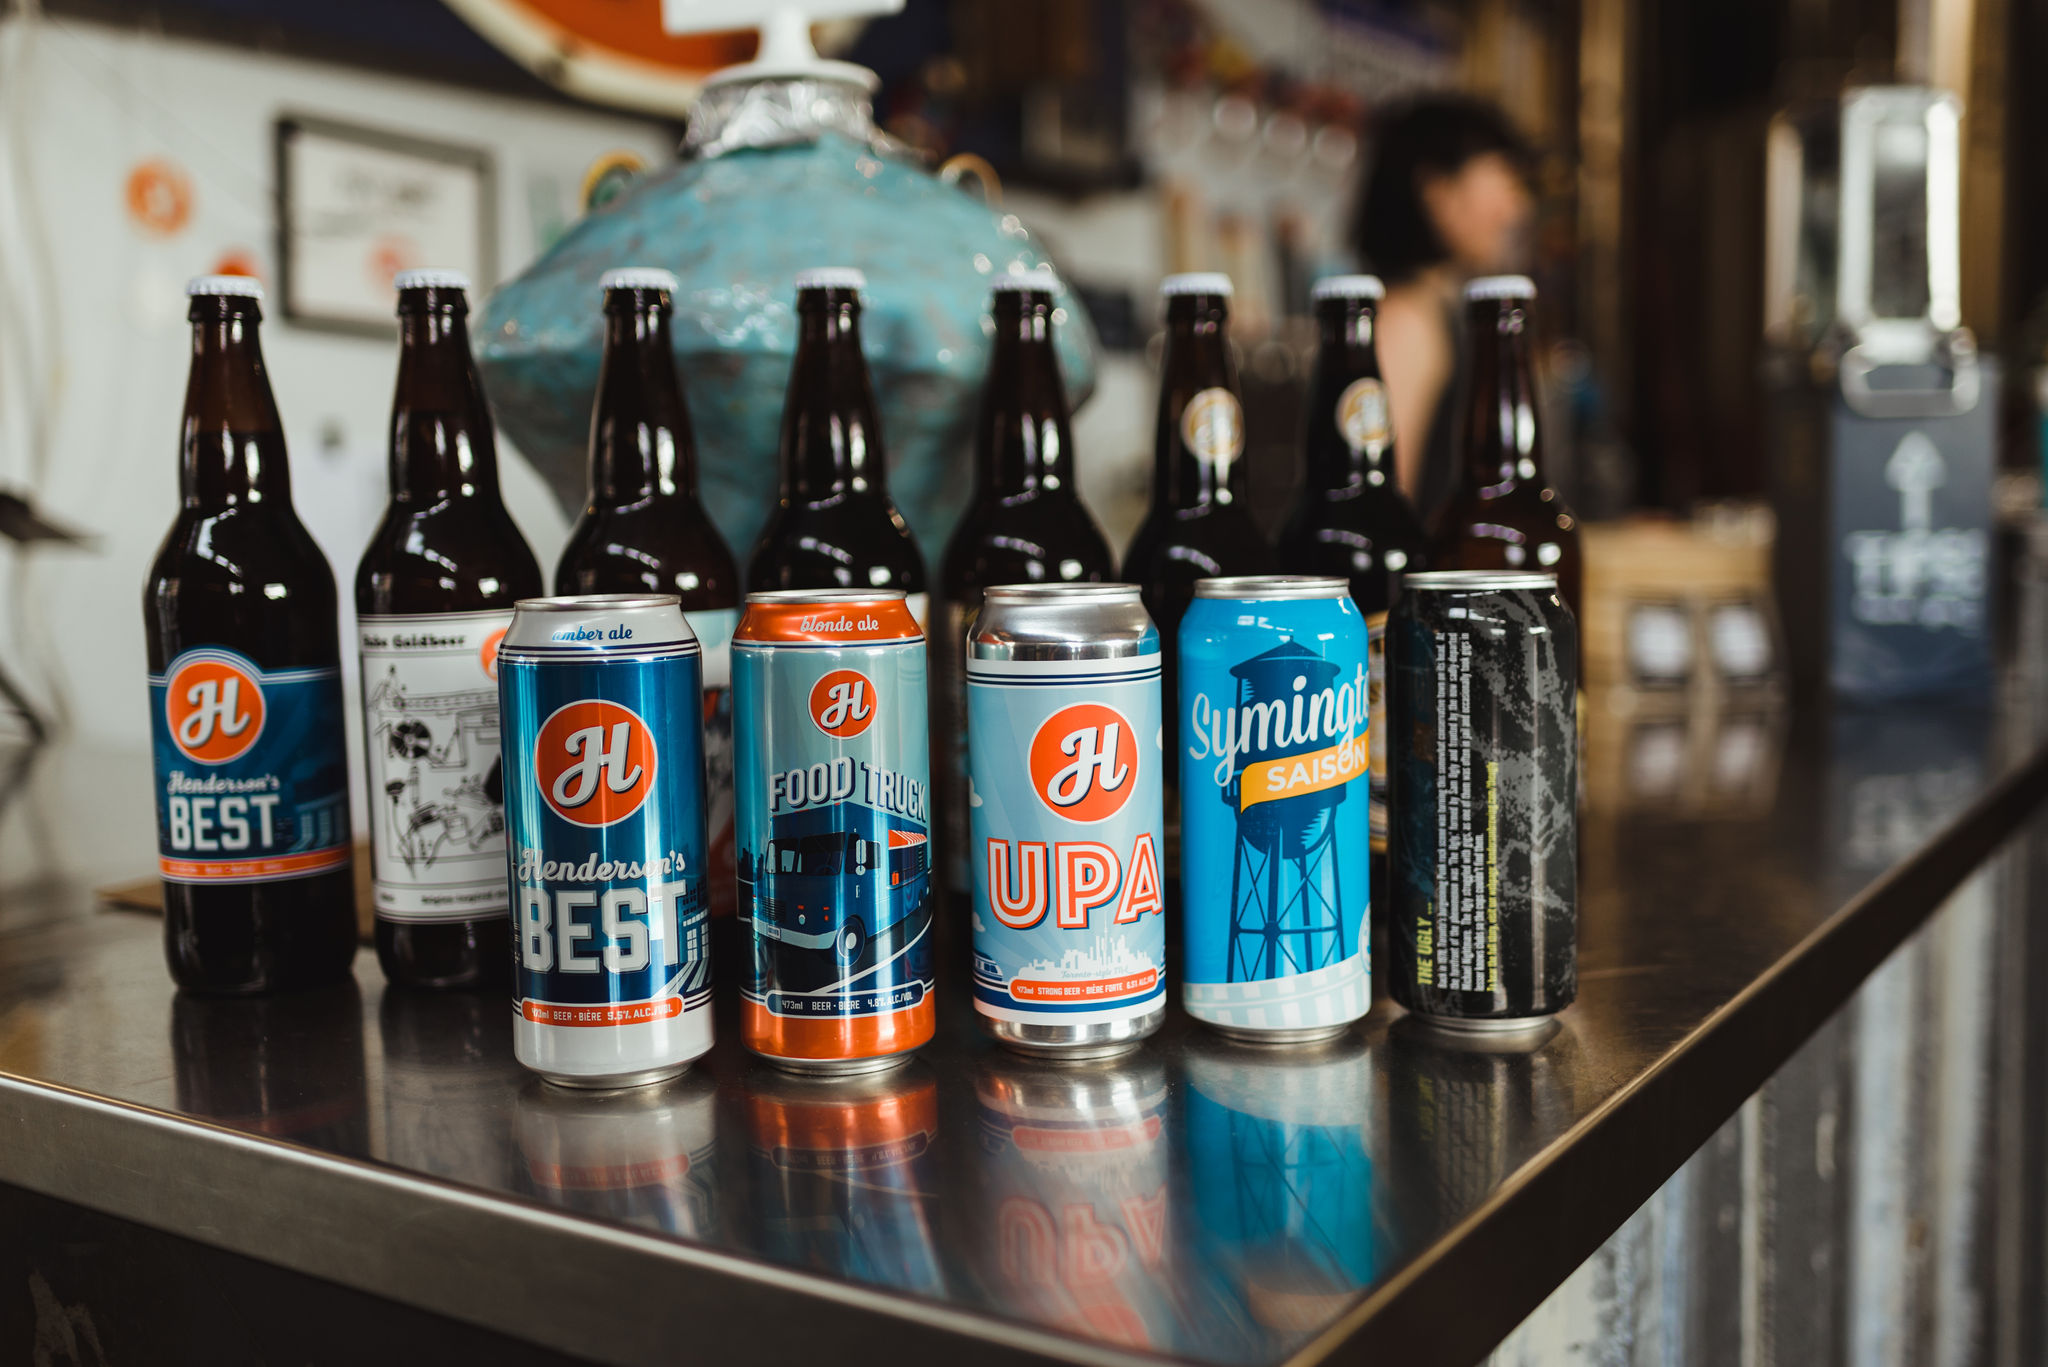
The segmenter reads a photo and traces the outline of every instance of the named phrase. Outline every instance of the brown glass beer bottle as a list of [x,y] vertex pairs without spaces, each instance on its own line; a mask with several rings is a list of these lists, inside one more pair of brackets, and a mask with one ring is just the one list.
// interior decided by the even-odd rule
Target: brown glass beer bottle
[[1380,862],[1387,841],[1384,632],[1402,573],[1425,569],[1427,534],[1417,514],[1397,486],[1388,399],[1376,354],[1376,306],[1383,293],[1382,281],[1370,275],[1346,275],[1318,280],[1311,297],[1321,340],[1304,422],[1304,482],[1278,551],[1285,572],[1344,577],[1367,625],[1369,670],[1370,829],[1373,854],[1372,891],[1377,901],[1386,882]]
[[[1243,412],[1227,336],[1230,279],[1218,273],[1170,275],[1162,284],[1167,326],[1155,431],[1155,467],[1150,507],[1124,558],[1123,576],[1141,587],[1144,603],[1161,634],[1166,754],[1178,755],[1177,629],[1199,579],[1216,576],[1273,573],[1278,567],[1275,555],[1253,521],[1248,506]],[[1179,766],[1170,759],[1164,771],[1172,788]]]
[[335,583],[324,556],[293,511],[285,445],[258,338],[262,289],[252,278],[211,276],[189,284],[192,358],[182,424],[181,508],[152,565],[144,600],[167,958],[180,987],[203,992],[256,993],[324,985],[350,977],[357,943]]
[[802,271],[797,276],[799,337],[781,425],[779,501],[751,557],[747,578],[749,591],[846,588],[904,590],[913,616],[923,625],[929,618],[924,565],[914,537],[887,492],[886,456],[872,384],[860,344],[859,319],[864,275],[853,268],[825,267]]
[[968,808],[965,798],[966,738],[964,647],[967,624],[989,586],[1034,582],[1103,582],[1113,577],[1115,566],[1108,544],[1080,500],[1068,409],[1053,343],[1055,277],[1048,271],[1003,274],[992,282],[993,349],[975,432],[974,495],[944,554],[932,632],[934,765],[944,837],[942,853],[951,891],[967,889]]
[[670,326],[676,278],[666,270],[631,268],[608,271],[602,278],[605,344],[591,426],[588,501],[570,536],[555,572],[555,593],[569,595],[647,592],[675,593],[703,649],[705,786],[710,900],[713,915],[731,914],[735,891],[730,643],[739,618],[740,582],[735,560],[699,500],[698,463],[687,406],[675,367]]
[[1466,287],[1470,345],[1469,396],[1463,439],[1464,460],[1460,486],[1439,517],[1432,541],[1431,566],[1437,569],[1512,569],[1555,573],[1563,600],[1575,615],[1579,613],[1582,564],[1577,520],[1544,480],[1532,356],[1535,286],[1526,276],[1499,276],[1474,279]]
[[509,909],[495,655],[516,600],[543,592],[538,564],[502,502],[491,419],[467,342],[467,280],[451,271],[408,271],[397,277],[400,350],[389,459],[390,503],[359,564],[356,587],[379,960],[389,980],[400,985],[467,988],[496,985],[510,969]]

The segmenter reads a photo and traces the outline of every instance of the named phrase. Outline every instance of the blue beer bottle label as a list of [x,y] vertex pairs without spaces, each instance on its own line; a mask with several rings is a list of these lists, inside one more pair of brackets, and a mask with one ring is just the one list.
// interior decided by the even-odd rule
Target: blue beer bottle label
[[217,647],[198,647],[179,654],[162,674],[149,677],[161,873],[168,880],[195,883],[262,881],[307,876],[348,866],[351,856],[342,696],[337,667],[264,671],[240,653]]
[[1077,1025],[1126,1019],[1156,1010],[1164,995],[1163,836],[1160,655],[1116,659],[1049,661],[970,659],[966,664],[970,761],[969,804],[976,1006],[984,1015],[1007,1021]]

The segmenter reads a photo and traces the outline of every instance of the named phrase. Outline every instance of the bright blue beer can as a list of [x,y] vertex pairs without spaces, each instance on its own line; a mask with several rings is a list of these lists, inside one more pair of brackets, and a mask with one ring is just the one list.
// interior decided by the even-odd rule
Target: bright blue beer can
[[1033,584],[989,588],[965,645],[975,1004],[984,1027],[999,1041],[1022,1052],[1088,1058],[1127,1050],[1158,1029],[1165,1013],[1161,673],[1160,639],[1135,586],[1116,584]]
[[820,1075],[865,1072],[904,1063],[936,1030],[925,638],[901,591],[797,590],[750,594],[733,646],[738,913],[748,926],[753,960],[742,1003],[743,1035],[748,1049],[783,1068]]
[[514,921],[515,1053],[521,1063],[559,1085],[615,1089],[674,1077],[712,1046],[712,1025],[703,760],[701,650],[673,595],[601,595],[521,600],[498,653],[504,794]]
[[1184,1004],[1189,1013],[1225,1035],[1267,1044],[1309,1042],[1337,1034],[1369,1010],[1369,674],[1366,627],[1341,578],[1279,575],[1201,579],[1180,630],[1181,864],[1184,916]]

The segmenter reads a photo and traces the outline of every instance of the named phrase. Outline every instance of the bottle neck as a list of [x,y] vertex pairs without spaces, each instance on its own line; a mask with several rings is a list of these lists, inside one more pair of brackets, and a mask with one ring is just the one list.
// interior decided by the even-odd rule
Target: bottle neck
[[591,438],[591,484],[593,501],[599,507],[620,508],[665,498],[695,499],[698,491],[697,463],[690,422],[671,351],[670,308],[656,292],[633,291],[634,298],[608,302],[605,313],[606,336]]
[[492,422],[470,352],[464,308],[439,302],[420,307],[402,300],[400,315],[400,361],[394,402],[390,456],[390,486],[395,502],[433,504],[459,499],[500,500],[500,491]]
[[861,351],[856,293],[836,288],[804,292],[799,301],[799,336],[781,432],[781,481],[784,500],[817,501],[841,495],[886,494],[886,460],[871,380]]
[[214,512],[243,504],[289,506],[290,485],[280,418],[267,376],[259,341],[260,311],[253,300],[232,296],[202,296],[192,304],[192,357],[182,423],[180,487],[184,505]]
[[1464,479],[1469,490],[1486,499],[1507,496],[1523,486],[1542,488],[1541,451],[1531,350],[1532,312],[1528,299],[1473,300],[1468,311],[1472,365],[1464,441]]
[[1244,425],[1235,371],[1227,342],[1227,311],[1221,299],[1184,296],[1174,299],[1169,308],[1161,393],[1155,436],[1155,474],[1153,504],[1157,508],[1185,511],[1243,502],[1246,495],[1244,464]]
[[1373,305],[1366,299],[1337,299],[1318,307],[1319,344],[1304,462],[1305,488],[1331,495],[1390,482],[1392,450],[1384,387],[1354,395],[1353,389],[1361,380],[1382,381],[1376,350],[1376,317]]
[[998,294],[992,311],[996,329],[988,381],[984,388],[977,434],[977,498],[999,500],[1030,494],[1076,498],[1070,419],[1053,343],[1052,303],[1048,296],[1025,293]]

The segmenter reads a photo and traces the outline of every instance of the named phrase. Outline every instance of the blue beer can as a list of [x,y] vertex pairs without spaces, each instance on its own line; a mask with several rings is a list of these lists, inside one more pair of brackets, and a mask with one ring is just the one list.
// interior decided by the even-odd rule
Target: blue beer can
[[1341,578],[1282,575],[1200,579],[1180,631],[1181,867],[1184,910],[1184,1005],[1190,1014],[1227,1036],[1268,1044],[1310,1042],[1340,1033],[1369,1009],[1369,674],[1366,627]]
[[1161,671],[1160,639],[1135,586],[1118,584],[1032,584],[989,588],[965,645],[975,1006],[986,1031],[1019,1052],[1086,1058],[1121,1052],[1156,1031],[1165,1016]]
[[673,595],[599,595],[520,600],[498,654],[505,807],[514,921],[514,1050],[520,1062],[554,1084],[618,1089],[672,1078],[712,1047],[712,1026],[703,760],[701,650]]
[[748,1049],[783,1068],[815,1074],[861,1073],[904,1063],[936,1030],[925,638],[901,591],[793,590],[750,594],[733,646],[738,913],[750,930],[751,972],[742,1003],[743,1032]]

